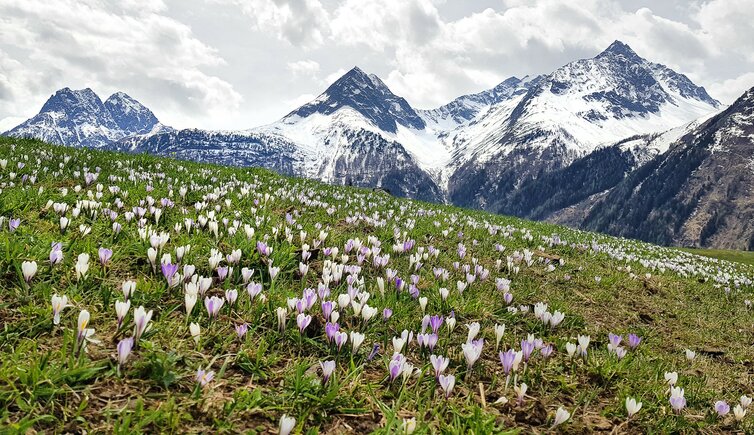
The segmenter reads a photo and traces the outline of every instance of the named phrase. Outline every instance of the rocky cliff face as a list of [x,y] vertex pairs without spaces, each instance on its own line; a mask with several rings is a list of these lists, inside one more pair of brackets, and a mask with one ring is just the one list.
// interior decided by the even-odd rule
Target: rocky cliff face
[[640,167],[612,189],[604,198],[595,204],[582,224],[583,228],[667,244],[694,246],[711,246],[734,249],[754,249],[754,89],[750,89],[727,109],[690,131],[672,144],[669,150]]

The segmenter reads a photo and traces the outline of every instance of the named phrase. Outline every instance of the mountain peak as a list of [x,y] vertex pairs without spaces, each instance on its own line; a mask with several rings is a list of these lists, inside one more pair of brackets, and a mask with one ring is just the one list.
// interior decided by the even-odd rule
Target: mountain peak
[[628,45],[619,40],[615,40],[612,44],[605,49],[598,57],[601,56],[610,54],[615,55],[622,55],[626,57],[635,58],[640,58],[636,52]]
[[58,90],[49,97],[38,114],[7,132],[8,135],[19,137],[34,137],[51,142],[71,146],[104,147],[123,137],[138,134],[149,133],[159,122],[152,112],[140,103],[123,92],[117,92],[109,97],[104,103],[90,87],[77,90],[65,87]]
[[349,107],[357,111],[383,131],[396,133],[398,124],[411,128],[420,129],[425,128],[425,123],[404,98],[395,95],[376,75],[366,73],[358,67],[354,67],[329,86],[318,98],[290,113],[286,118],[296,115],[305,118],[315,113],[329,115],[344,107]]
[[159,122],[152,111],[127,94],[119,91],[111,95],[104,103],[105,106],[120,129],[124,131],[127,135],[148,133]]

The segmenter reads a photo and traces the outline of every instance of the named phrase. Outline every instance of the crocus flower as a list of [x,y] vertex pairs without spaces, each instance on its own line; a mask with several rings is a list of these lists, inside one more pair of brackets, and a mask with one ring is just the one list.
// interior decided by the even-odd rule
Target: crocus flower
[[144,332],[148,329],[149,323],[153,314],[153,310],[146,311],[144,307],[140,306],[134,310],[134,339],[137,344],[138,342]]
[[639,346],[640,342],[641,342],[641,338],[635,334],[629,334],[628,337],[629,348],[634,349]]
[[721,417],[723,417],[728,414],[730,410],[730,406],[724,401],[718,401],[714,403],[714,408],[717,414]]
[[386,320],[390,319],[391,315],[392,317],[393,311],[389,308],[385,308],[383,311],[383,319]]
[[53,319],[53,324],[57,326],[60,322],[60,314],[64,308],[68,307],[68,301],[67,296],[63,295],[64,296],[58,296],[57,294],[53,294],[51,300]]
[[695,359],[696,355],[697,354],[693,351],[689,349],[685,349],[685,356],[688,361],[692,361]]
[[326,384],[334,371],[336,367],[336,362],[332,360],[328,361],[320,362],[320,366],[322,371],[323,383]]
[[544,346],[540,349],[540,351],[541,355],[546,359],[550,357],[554,350],[553,346],[549,344]]
[[133,347],[134,341],[133,337],[129,337],[124,339],[120,340],[117,346],[118,362],[119,366],[123,366],[126,362],[130,354]]
[[679,387],[671,387],[671,395],[669,401],[671,406],[675,412],[680,413],[686,405],[686,400],[684,396],[684,389]]
[[445,394],[445,398],[449,398],[450,394],[451,394],[455,384],[455,376],[451,375],[438,375],[438,381]]
[[467,339],[467,343],[471,342],[476,337],[479,332],[480,328],[480,324],[477,322],[472,322],[474,323],[466,324],[468,331]]
[[136,281],[127,280],[122,283],[122,292],[124,296],[125,299],[128,300],[135,290],[136,286]]
[[350,332],[350,337],[352,345],[352,353],[355,354],[359,351],[358,350],[363,342],[365,338],[364,334],[353,331]]
[[401,433],[408,435],[412,434],[415,431],[417,424],[415,416],[410,418],[404,418],[401,425]]
[[734,408],[733,412],[734,412],[735,419],[740,422],[745,417],[746,413],[746,409],[739,404],[737,404]]
[[296,320],[301,334],[308,327],[311,322],[312,318],[310,315],[306,315],[305,313],[299,313]]
[[52,243],[50,252],[49,257],[50,264],[54,266],[62,262],[63,258],[62,245],[61,243]]
[[494,328],[495,335],[496,341],[496,349],[498,348],[501,340],[505,332],[505,324],[496,324]]
[[104,248],[99,248],[98,253],[99,258],[100,262],[103,267],[107,265],[111,258],[114,252],[110,249]]
[[245,322],[244,324],[240,324],[235,326],[235,330],[237,335],[239,339],[243,339],[246,334],[248,330],[248,326]]
[[238,291],[235,289],[229,289],[225,291],[225,297],[228,303],[232,306],[236,302],[238,295]]
[[127,314],[130,309],[130,301],[127,300],[126,302],[118,301],[115,302],[115,307],[117,323],[117,329],[120,329],[125,318]]
[[289,435],[296,426],[296,420],[294,417],[290,417],[284,414],[281,418],[279,424],[279,435]]
[[286,322],[287,312],[286,308],[282,307],[278,307],[276,310],[277,319],[278,323],[278,328],[281,333],[285,330],[285,326]]
[[554,420],[552,427],[553,428],[567,421],[570,417],[570,412],[561,407],[560,406],[556,412]]
[[522,357],[525,363],[528,363],[528,361],[534,349],[534,343],[533,341],[525,340],[521,340],[521,347]]
[[215,318],[218,314],[224,303],[224,299],[216,296],[210,297],[205,297],[204,304],[210,318]]
[[665,372],[664,377],[664,378],[672,388],[677,383],[678,377],[678,376],[677,372]]
[[199,342],[201,333],[200,328],[200,327],[197,323],[193,322],[189,325],[189,330],[191,335],[197,345]]
[[89,262],[90,256],[86,253],[80,253],[77,259],[77,262],[75,266],[75,271],[78,282],[86,278],[89,267]]
[[196,372],[196,380],[198,384],[202,387],[204,387],[210,383],[214,379],[215,373],[214,371],[206,371],[200,368]]
[[260,294],[262,290],[262,286],[261,283],[250,282],[247,286],[247,288],[246,289],[251,301]]
[[31,282],[32,278],[34,277],[37,272],[37,263],[34,261],[24,261],[21,266],[22,272],[24,279],[27,284]]
[[90,313],[86,310],[82,310],[79,315],[77,323],[77,341],[80,349],[85,346],[87,341],[96,342],[92,337],[96,331],[92,328],[88,328],[89,323],[90,319]]
[[448,366],[450,361],[449,359],[442,356],[430,355],[430,361],[435,373],[435,377],[437,377],[443,373]]
[[518,406],[522,406],[526,392],[528,388],[527,384],[523,383],[519,384],[521,385],[514,386],[514,391],[516,392],[517,396],[517,402]]
[[637,402],[634,398],[628,397],[627,396],[625,404],[628,416],[630,418],[637,413],[638,413],[642,406],[642,402]]
[[499,353],[499,357],[505,374],[509,375],[513,367],[516,357],[517,352],[513,349],[509,349],[508,351]]
[[481,356],[483,345],[483,339],[482,339],[471,342],[462,344],[463,353],[467,363],[467,368],[470,370],[474,364],[479,358]]
[[744,395],[743,394],[740,398],[740,403],[743,408],[747,408],[751,405],[752,401],[752,398],[748,396]]
[[579,348],[580,352],[583,357],[586,357],[587,353],[587,349],[590,343],[590,336],[580,335],[578,337]]

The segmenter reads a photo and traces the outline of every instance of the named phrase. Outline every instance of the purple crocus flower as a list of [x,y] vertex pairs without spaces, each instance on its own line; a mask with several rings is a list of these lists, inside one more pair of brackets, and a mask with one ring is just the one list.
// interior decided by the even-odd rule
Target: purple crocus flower
[[367,361],[370,361],[374,359],[378,354],[380,347],[381,346],[377,343],[376,342],[373,346],[372,350],[367,358]]
[[443,323],[444,318],[438,315],[434,315],[430,317],[429,322],[430,328],[432,329],[433,333],[437,334],[439,330]]
[[247,333],[248,329],[248,326],[245,322],[244,324],[236,325],[235,328],[236,333],[239,339],[243,339],[244,337]]
[[215,373],[214,371],[206,371],[201,368],[197,370],[196,376],[196,380],[199,385],[203,387],[210,383],[214,379]]
[[172,283],[172,279],[176,274],[178,270],[179,266],[177,264],[167,263],[163,263],[161,266],[161,270],[168,283]]
[[504,295],[504,300],[507,305],[509,305],[511,304],[513,300],[513,296],[512,293],[508,292],[505,292]]
[[383,319],[386,320],[390,319],[393,313],[392,309],[388,308],[385,308],[383,311]]
[[400,353],[394,355],[392,359],[390,360],[388,368],[389,372],[389,378],[391,382],[395,380],[401,373],[404,367],[405,359]]
[[548,344],[548,345],[542,347],[540,351],[540,352],[544,359],[546,359],[550,357],[553,352],[554,349],[552,345]]
[[499,357],[505,373],[507,375],[509,375],[514,363],[516,356],[516,352],[512,349],[507,350],[509,351],[499,353]]
[[260,294],[262,290],[262,286],[261,283],[250,282],[247,287],[247,293],[249,294],[250,300],[254,301],[254,298]]
[[641,337],[640,337],[635,334],[632,333],[628,335],[628,339],[629,347],[632,349],[636,349],[634,348],[638,347],[641,342]]
[[15,218],[17,219],[10,219],[9,222],[9,231],[12,232],[16,231],[16,229],[20,226],[20,222],[21,222],[19,218]]
[[330,319],[332,313],[334,309],[335,304],[331,301],[322,301],[321,306],[322,312],[325,319]]
[[210,318],[215,318],[218,314],[224,303],[224,299],[216,296],[210,297],[205,297],[204,304],[205,302],[205,307],[207,311]]
[[221,282],[225,280],[227,278],[229,270],[228,266],[221,266],[223,267],[219,267],[215,270],[217,270],[218,277]]
[[297,324],[299,328],[301,333],[308,327],[311,322],[312,318],[310,315],[307,315],[302,312],[298,314],[297,319]]
[[119,367],[123,365],[127,360],[127,359],[130,354],[133,347],[134,341],[133,337],[129,337],[121,340],[120,341],[117,346],[118,362]]
[[718,401],[714,403],[714,408],[716,412],[720,417],[724,417],[726,415],[730,412],[730,406],[724,401]]
[[609,334],[609,341],[612,346],[612,348],[617,348],[620,344],[622,340],[622,336],[616,334],[610,333]]
[[62,243],[58,242],[53,242],[51,245],[51,249],[49,257],[50,262],[53,266],[62,262],[63,258]]
[[231,306],[234,305],[237,299],[238,295],[238,291],[235,289],[229,289],[225,291],[225,296],[227,301]]
[[321,370],[322,368],[323,378],[323,384],[326,384],[334,371],[336,367],[336,362],[331,360],[329,361],[320,362]]
[[267,245],[267,244],[259,240],[256,244],[257,251],[258,251],[260,255],[265,256],[269,256],[271,252],[271,250]]
[[533,351],[535,346],[533,341],[523,340],[522,339],[521,344],[522,354],[524,362],[528,362],[529,359]]
[[336,336],[339,330],[339,324],[337,323],[327,322],[325,326],[325,331],[328,342],[332,342]]
[[104,248],[99,248],[98,253],[100,262],[102,266],[106,266],[110,260],[114,252],[110,249]]
[[340,351],[343,345],[347,342],[348,338],[348,334],[345,332],[336,332],[333,339],[338,349],[338,351]]

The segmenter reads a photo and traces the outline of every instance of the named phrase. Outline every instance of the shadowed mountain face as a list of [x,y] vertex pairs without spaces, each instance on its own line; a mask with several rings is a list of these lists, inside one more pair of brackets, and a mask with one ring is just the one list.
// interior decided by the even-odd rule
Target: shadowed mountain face
[[668,244],[695,246],[711,246],[734,249],[754,249],[754,115],[754,88],[748,91],[727,109],[681,137],[670,149],[639,168],[617,185],[591,209],[583,224],[583,228]]

